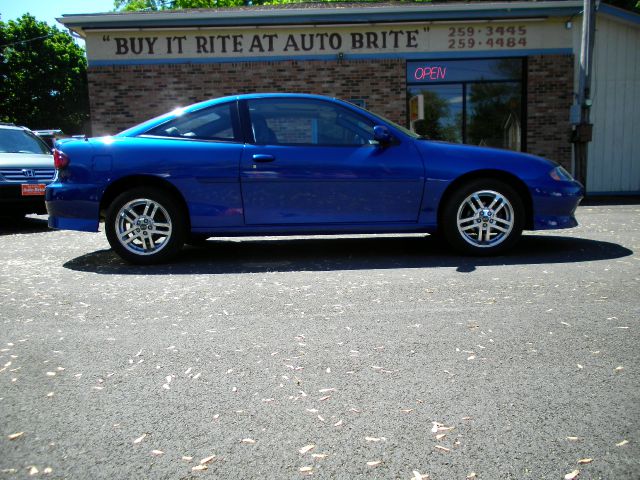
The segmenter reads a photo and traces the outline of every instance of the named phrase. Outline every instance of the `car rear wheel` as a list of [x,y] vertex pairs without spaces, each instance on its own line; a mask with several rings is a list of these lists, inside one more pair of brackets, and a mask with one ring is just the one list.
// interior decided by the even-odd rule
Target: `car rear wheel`
[[136,188],[120,194],[111,204],[107,211],[105,222],[106,236],[111,246],[118,255],[128,262],[139,264],[154,264],[164,262],[175,256],[182,246],[185,238],[185,222],[177,203],[173,196],[159,189],[149,188]]
[[522,200],[517,192],[505,182],[495,179],[478,179],[465,184],[453,193],[446,203],[442,212],[443,234],[449,244],[458,251],[466,254],[479,255],[491,255],[501,253],[513,246],[520,238],[524,224],[524,209]]

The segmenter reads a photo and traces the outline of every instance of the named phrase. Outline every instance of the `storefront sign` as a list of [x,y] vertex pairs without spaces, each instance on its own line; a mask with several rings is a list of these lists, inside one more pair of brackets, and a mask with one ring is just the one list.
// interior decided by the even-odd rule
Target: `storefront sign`
[[[218,29],[202,28],[179,31],[140,29],[133,31],[87,31],[87,53],[90,62],[111,63],[132,63],[163,60],[178,61],[245,61],[302,57],[333,58],[354,55],[372,56],[381,54],[402,57],[431,52],[486,51],[511,50],[568,48],[571,44],[571,35],[559,21],[511,23],[481,22],[468,25],[412,24],[388,26],[384,25],[289,28]],[[424,79],[446,77],[446,70],[434,65],[426,65],[418,74]]]
[[407,61],[407,84],[428,84],[473,81],[497,81],[520,80],[522,73],[521,61],[514,61],[508,58],[490,60],[484,59],[446,60],[425,62],[421,61]]
[[446,79],[446,75],[447,67],[438,65],[426,65],[416,67],[413,71],[413,78],[417,81],[438,81],[436,80],[445,81]]

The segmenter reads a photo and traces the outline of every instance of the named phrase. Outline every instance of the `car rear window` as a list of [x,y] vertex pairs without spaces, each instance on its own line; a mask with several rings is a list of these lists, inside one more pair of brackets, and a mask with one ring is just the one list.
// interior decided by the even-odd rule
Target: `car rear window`
[[50,151],[46,144],[32,134],[24,130],[2,128],[0,131],[0,153],[14,153],[37,154],[49,154]]
[[217,105],[182,115],[146,132],[145,135],[179,138],[204,140],[225,141],[235,141],[238,137],[233,105],[230,103]]

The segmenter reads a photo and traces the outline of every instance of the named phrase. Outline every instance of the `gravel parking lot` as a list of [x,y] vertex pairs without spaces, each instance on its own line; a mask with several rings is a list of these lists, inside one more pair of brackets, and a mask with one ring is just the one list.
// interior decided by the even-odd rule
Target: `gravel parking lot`
[[126,265],[109,250],[104,234],[47,230],[45,217],[30,217],[21,226],[0,223],[0,478],[44,477],[78,479],[244,478],[397,479],[640,479],[640,205],[580,206],[576,230],[526,234],[516,250],[503,257],[484,259],[454,256],[432,239],[421,236],[358,236],[327,238],[210,239],[204,248],[185,248],[177,261],[166,266],[138,267]]

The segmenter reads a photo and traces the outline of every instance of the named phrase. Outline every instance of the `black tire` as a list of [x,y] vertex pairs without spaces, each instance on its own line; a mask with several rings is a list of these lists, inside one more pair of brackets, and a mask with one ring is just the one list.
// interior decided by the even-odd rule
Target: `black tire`
[[525,221],[525,211],[522,199],[515,189],[503,181],[489,178],[473,180],[463,185],[448,197],[442,211],[440,220],[442,233],[448,244],[460,253],[479,256],[485,256],[499,254],[514,246],[521,236]]
[[186,235],[186,222],[181,208],[173,195],[161,189],[146,187],[139,187],[124,192],[117,196],[107,209],[105,221],[105,230],[108,241],[115,252],[127,262],[142,265],[147,265],[163,263],[174,257],[183,246]]
[[207,245],[207,241],[209,237],[205,235],[191,234],[192,235],[188,235],[185,241],[186,244],[195,247],[203,247]]

